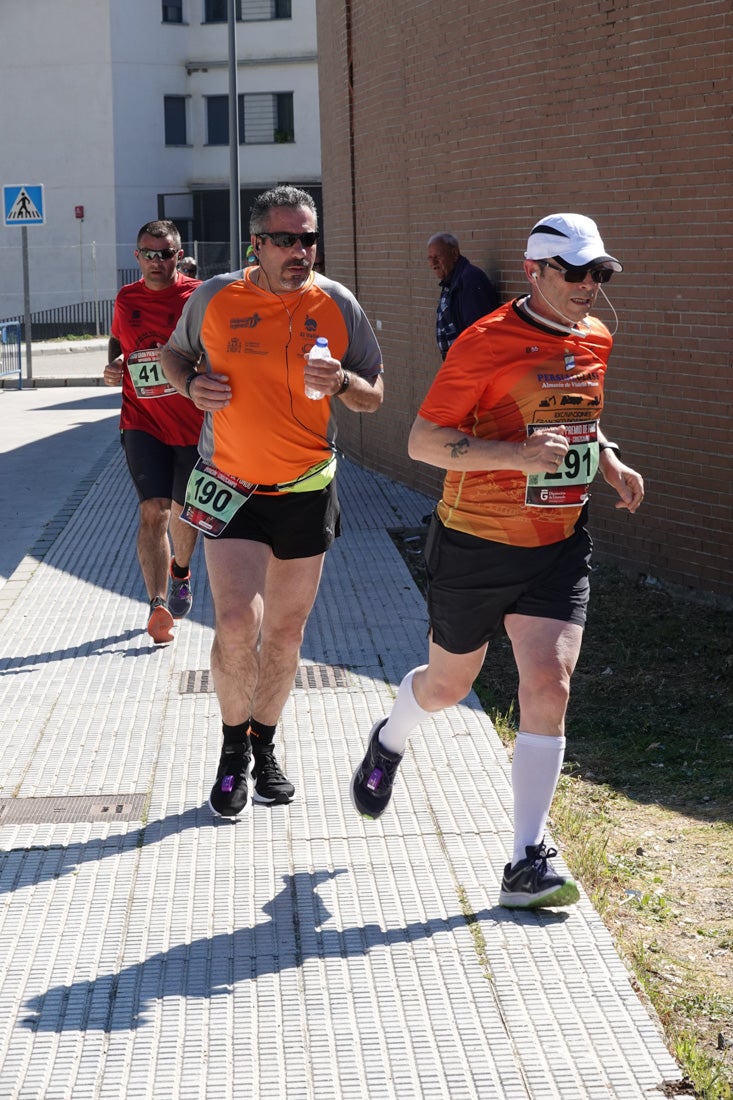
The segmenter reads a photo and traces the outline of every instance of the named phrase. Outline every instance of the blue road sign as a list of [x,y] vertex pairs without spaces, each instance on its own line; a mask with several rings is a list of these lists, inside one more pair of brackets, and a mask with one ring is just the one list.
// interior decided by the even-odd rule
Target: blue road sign
[[16,226],[43,225],[45,221],[43,195],[43,185],[5,185],[3,189],[4,209],[4,226]]

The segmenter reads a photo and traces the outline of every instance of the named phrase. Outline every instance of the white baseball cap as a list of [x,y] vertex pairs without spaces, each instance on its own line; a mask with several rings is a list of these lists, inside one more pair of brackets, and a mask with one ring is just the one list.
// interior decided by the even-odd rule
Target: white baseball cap
[[623,267],[617,259],[607,254],[596,224],[592,219],[581,214],[567,213],[558,213],[546,217],[537,222],[529,234],[525,259],[536,260],[558,257],[569,265],[579,267],[594,263],[605,263],[616,271],[622,271]]

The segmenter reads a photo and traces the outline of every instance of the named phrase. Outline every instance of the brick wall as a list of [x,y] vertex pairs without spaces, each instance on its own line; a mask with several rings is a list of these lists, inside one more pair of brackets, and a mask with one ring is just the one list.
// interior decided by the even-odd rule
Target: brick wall
[[[546,213],[571,209],[596,218],[607,246],[626,266],[608,290],[620,320],[608,378],[604,428],[647,479],[648,499],[635,518],[613,508],[614,496],[600,479],[593,488],[592,527],[599,553],[628,569],[673,584],[733,597],[733,538],[731,412],[731,135],[733,18],[727,0],[592,0],[580,9],[557,0],[495,0],[330,2],[317,5],[327,273],[353,288],[378,331],[385,358],[386,403],[376,417],[339,416],[341,445],[365,464],[422,491],[437,493],[441,475],[408,459],[405,441],[417,408],[440,362],[433,334],[438,288],[426,262],[426,239],[440,229],[456,233],[466,256],[498,278],[504,298],[523,292],[522,256],[530,226]],[[612,311],[598,304],[595,312],[613,328]]]

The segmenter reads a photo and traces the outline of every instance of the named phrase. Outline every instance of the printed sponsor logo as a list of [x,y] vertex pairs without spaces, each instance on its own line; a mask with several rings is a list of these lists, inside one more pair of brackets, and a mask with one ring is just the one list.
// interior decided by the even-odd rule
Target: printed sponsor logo
[[251,329],[256,327],[262,319],[259,314],[256,313],[248,317],[230,319],[230,328],[235,329],[240,329],[244,328]]

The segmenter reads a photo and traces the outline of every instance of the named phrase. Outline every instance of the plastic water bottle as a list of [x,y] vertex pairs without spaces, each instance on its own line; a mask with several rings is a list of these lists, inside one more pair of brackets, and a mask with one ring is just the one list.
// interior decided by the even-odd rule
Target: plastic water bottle
[[[330,359],[331,355],[327,338],[323,337],[318,337],[311,349],[308,356],[309,361],[326,359]],[[306,384],[305,387],[305,394],[309,399],[318,400],[323,398],[325,394],[319,390]]]

